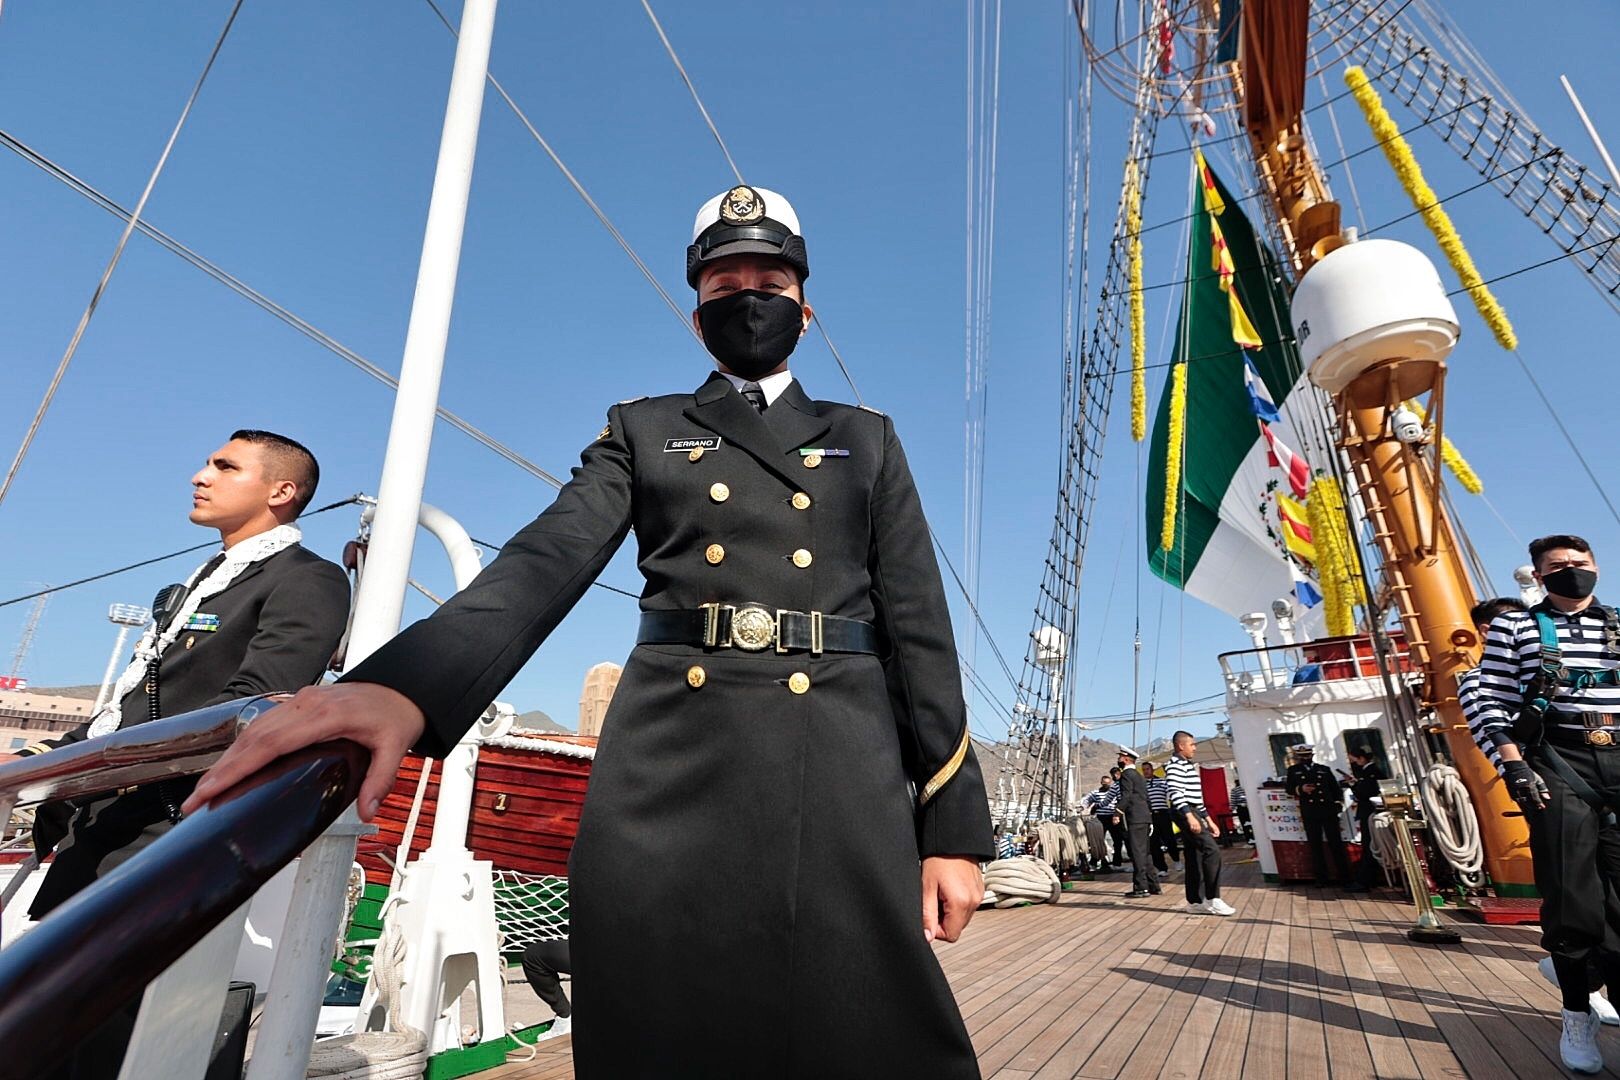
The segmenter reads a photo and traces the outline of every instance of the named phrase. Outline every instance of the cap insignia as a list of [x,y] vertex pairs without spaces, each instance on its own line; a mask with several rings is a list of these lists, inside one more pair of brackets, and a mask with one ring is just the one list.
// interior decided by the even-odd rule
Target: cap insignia
[[765,215],[763,199],[756,190],[746,185],[738,185],[727,192],[721,200],[719,211],[721,220],[730,225],[750,225],[760,220]]

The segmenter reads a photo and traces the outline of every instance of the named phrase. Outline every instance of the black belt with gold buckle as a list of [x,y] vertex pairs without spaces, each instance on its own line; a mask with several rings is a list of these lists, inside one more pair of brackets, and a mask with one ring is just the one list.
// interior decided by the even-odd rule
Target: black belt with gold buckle
[[780,655],[801,650],[815,656],[825,652],[878,654],[877,629],[868,622],[811,612],[776,609],[753,603],[735,604],[708,603],[693,611],[643,611],[638,636],[639,644],[683,644],[715,649],[735,648],[749,653],[772,649]]
[[[1620,746],[1620,714],[1597,712],[1561,712],[1556,715],[1556,722],[1550,727],[1549,734],[1556,733],[1569,741],[1579,741],[1582,745],[1592,747],[1605,747]],[[1579,726],[1570,721],[1580,720]]]

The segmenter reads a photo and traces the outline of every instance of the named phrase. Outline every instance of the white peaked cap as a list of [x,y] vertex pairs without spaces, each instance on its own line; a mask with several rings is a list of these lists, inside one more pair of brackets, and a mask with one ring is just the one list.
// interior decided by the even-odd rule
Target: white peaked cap
[[[763,205],[764,216],[785,225],[793,235],[802,235],[798,218],[792,206],[784,196],[769,189],[754,187],[753,191],[757,193]],[[720,211],[721,202],[735,188],[730,188],[705,202],[698,212],[693,227],[692,242],[696,242],[704,231],[721,220]]]

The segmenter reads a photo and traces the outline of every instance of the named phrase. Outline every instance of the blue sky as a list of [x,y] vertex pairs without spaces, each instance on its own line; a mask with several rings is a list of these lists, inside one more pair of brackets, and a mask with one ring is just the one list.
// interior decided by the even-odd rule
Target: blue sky
[[[894,415],[936,531],[959,560],[962,534],[966,8],[918,0],[909,3],[663,4],[659,14],[748,180],[789,194],[803,223],[813,268],[808,291],[868,402]],[[148,219],[385,368],[398,370],[454,45],[425,3],[248,2],[145,213]],[[189,475],[235,426],[269,427],[306,440],[324,464],[320,503],[376,487],[391,405],[390,392],[139,236],[132,241],[18,482],[0,510],[0,599],[209,539],[186,521]],[[695,387],[710,362],[496,97],[487,102],[441,401],[554,473],[565,473],[617,399]],[[1017,671],[1052,520],[1060,438],[1056,401],[1061,325],[1061,101],[1066,2],[1006,4],[980,610]],[[693,212],[731,177],[638,3],[543,5],[507,1],[498,16],[492,68],[678,301]],[[0,126],[127,205],[136,199],[229,6],[11,2],[0,20]],[[1085,716],[1130,710],[1132,625],[1139,617],[1145,639],[1141,693],[1167,705],[1220,692],[1216,652],[1247,646],[1236,625],[1147,575],[1135,537],[1140,508],[1122,383],[1087,561],[1077,683]],[[1463,342],[1453,358],[1447,424],[1508,524],[1464,495],[1464,524],[1504,590],[1528,537],[1553,530],[1585,533],[1603,553],[1620,551],[1620,534],[1512,362],[1466,309]],[[1,453],[10,458],[120,230],[120,223],[15,157],[0,154]],[[1620,15],[1600,0],[1562,4],[1558,32],[1527,34],[1520,4],[1453,4],[1459,23],[1545,132],[1586,162],[1596,159],[1556,80],[1567,72],[1610,142],[1620,146],[1611,64]],[[1551,265],[1498,286],[1531,364],[1577,439],[1612,443],[1614,315],[1569,265]],[[54,596],[21,672],[39,685],[98,681],[112,641],[107,604],[141,601],[194,566],[189,557]],[[485,540],[502,540],[552,500],[552,490],[441,424],[425,495]],[[584,670],[631,648],[634,601],[594,589],[503,697],[572,725]],[[1553,247],[1494,191],[1479,189],[1447,206],[1487,278],[1555,255]],[[1382,223],[1411,209],[1376,152],[1353,161],[1366,221]],[[1187,211],[1184,154],[1158,170],[1143,212],[1149,226]],[[1435,190],[1446,196],[1477,180],[1437,139],[1422,133],[1413,144]],[[813,396],[849,397],[825,346],[809,338],[792,365]],[[1093,143],[1098,178],[1119,175],[1124,108],[1100,99]],[[306,543],[334,558],[357,518],[344,509],[308,521]],[[1148,247],[1148,284],[1179,277],[1173,227]],[[7,672],[29,605],[0,607],[0,674]],[[432,589],[451,588],[443,555],[424,539],[413,572]],[[1359,113],[1336,109],[1347,151],[1371,143]],[[602,580],[640,590],[628,545]],[[1150,293],[1148,323],[1155,340],[1175,291]],[[978,668],[1007,704],[1012,692],[981,644]],[[1437,252],[1415,219],[1382,233]],[[1591,460],[1610,487],[1620,487],[1610,454],[1598,448]],[[998,734],[993,709],[979,701],[975,729]],[[1106,219],[1117,191],[1105,178],[1095,200]],[[1341,156],[1330,127],[1316,133],[1326,158]],[[970,625],[954,596],[959,640]]]

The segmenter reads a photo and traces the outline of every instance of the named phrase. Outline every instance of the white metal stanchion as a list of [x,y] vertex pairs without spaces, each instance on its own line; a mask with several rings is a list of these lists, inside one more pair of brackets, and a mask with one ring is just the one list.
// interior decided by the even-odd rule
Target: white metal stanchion
[[[496,0],[465,0],[436,171],[379,492],[375,524],[350,638],[350,663],[357,663],[398,632],[419,514],[456,282],[497,5]],[[249,1080],[275,1080],[303,1075],[320,1006],[328,958],[334,945],[359,824],[350,812],[306,851],[294,890],[287,927],[272,977],[272,995],[256,1045]]]

